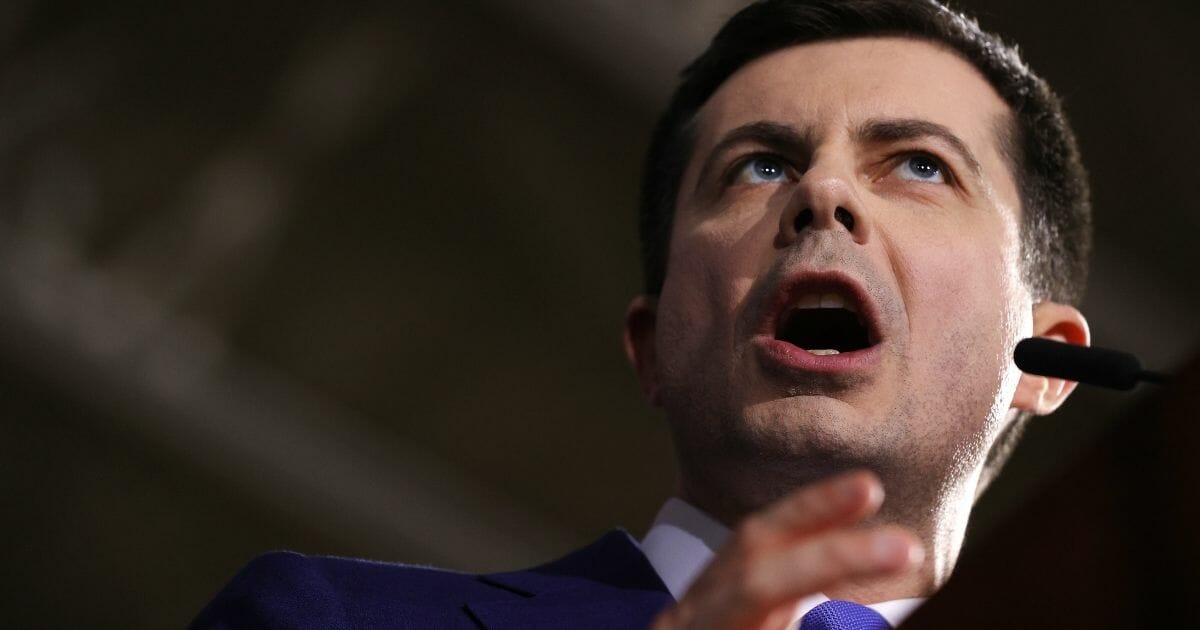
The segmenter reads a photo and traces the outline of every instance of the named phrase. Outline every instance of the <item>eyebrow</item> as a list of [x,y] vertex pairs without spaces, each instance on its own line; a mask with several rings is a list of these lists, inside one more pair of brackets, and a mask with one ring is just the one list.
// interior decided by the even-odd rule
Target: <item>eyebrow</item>
[[861,125],[855,134],[857,141],[868,143],[882,143],[925,138],[935,138],[945,143],[965,162],[977,179],[982,177],[982,168],[979,162],[964,141],[943,125],[922,119],[904,118],[894,119],[872,119]]

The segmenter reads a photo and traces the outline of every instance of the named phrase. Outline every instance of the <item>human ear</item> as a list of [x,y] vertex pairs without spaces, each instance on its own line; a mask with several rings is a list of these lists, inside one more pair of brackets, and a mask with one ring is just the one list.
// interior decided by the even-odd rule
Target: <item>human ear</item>
[[[1072,306],[1053,302],[1040,302],[1033,306],[1033,336],[1052,339],[1057,341],[1086,346],[1090,345],[1090,334],[1086,320],[1079,310]],[[1037,415],[1045,415],[1053,412],[1063,403],[1076,387],[1077,382],[1056,378],[1022,373],[1011,406],[1016,409],[1031,412]]]
[[624,318],[623,347],[627,358],[637,375],[643,394],[648,402],[655,405],[659,404],[658,390],[656,374],[655,332],[657,312],[657,298],[647,295],[638,295],[630,302]]

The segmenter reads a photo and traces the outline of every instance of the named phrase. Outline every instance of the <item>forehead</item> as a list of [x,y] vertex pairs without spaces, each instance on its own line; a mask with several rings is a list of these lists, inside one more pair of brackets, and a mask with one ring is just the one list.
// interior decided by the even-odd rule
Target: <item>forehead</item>
[[900,37],[869,37],[818,42],[790,47],[765,55],[745,65],[724,82],[700,110],[696,116],[697,149],[726,131],[754,121],[770,120],[792,124],[818,137],[841,128],[852,129],[869,120],[881,118],[921,118],[946,126],[968,144],[981,157],[1001,158],[997,132],[999,122],[1009,119],[1009,109],[985,78],[968,62],[946,48],[927,41]]

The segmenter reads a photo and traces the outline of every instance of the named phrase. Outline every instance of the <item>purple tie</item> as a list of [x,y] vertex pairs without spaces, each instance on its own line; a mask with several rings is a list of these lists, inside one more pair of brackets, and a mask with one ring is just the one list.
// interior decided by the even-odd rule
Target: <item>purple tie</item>
[[853,602],[838,600],[830,600],[815,607],[803,616],[799,630],[892,630],[890,624],[877,612],[865,606]]

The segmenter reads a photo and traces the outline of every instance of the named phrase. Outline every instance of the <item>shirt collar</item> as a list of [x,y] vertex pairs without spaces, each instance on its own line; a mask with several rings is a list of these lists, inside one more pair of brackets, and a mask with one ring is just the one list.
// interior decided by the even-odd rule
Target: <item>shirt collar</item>
[[642,550],[674,598],[678,601],[723,545],[730,533],[726,527],[705,513],[678,498],[669,498],[661,508],[641,544]]

